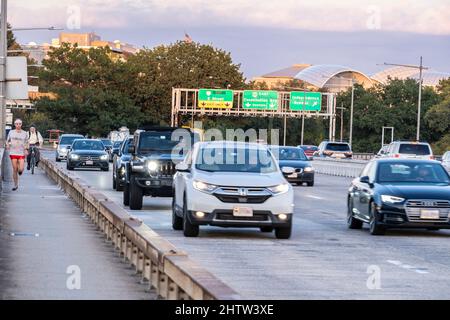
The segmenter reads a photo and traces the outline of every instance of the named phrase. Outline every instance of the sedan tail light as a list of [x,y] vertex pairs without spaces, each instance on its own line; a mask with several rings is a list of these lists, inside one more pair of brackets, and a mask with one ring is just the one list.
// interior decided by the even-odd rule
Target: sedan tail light
[[395,158],[399,158],[401,156],[399,154],[395,154],[394,156]]

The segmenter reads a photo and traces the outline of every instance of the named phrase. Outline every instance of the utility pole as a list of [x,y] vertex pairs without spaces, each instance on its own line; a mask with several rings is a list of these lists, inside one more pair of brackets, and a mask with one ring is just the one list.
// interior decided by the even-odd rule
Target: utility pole
[[6,140],[6,77],[6,67],[7,45],[7,0],[1,0],[0,25],[0,146],[4,147]]
[[408,68],[419,69],[419,89],[418,102],[417,123],[416,136],[416,140],[419,141],[420,139],[420,135],[421,113],[421,106],[423,75],[423,70],[428,70],[429,68],[423,66],[423,58],[421,55],[420,59],[420,63],[417,67],[417,65],[391,64],[393,63],[384,63],[384,65],[395,66],[405,67]]
[[350,147],[352,147],[352,143],[353,127],[353,122],[354,104],[354,82],[352,78],[352,90],[351,95],[350,120],[350,126],[349,139],[349,143]]
[[341,107],[337,107],[336,109],[340,109],[341,110],[340,123],[340,140],[342,143],[343,139],[343,111],[347,109],[343,107],[343,103],[341,103]]

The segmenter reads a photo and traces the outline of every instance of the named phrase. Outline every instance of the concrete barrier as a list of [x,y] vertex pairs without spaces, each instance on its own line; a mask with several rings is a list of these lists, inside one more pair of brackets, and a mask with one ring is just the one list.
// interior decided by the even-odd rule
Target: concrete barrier
[[358,177],[362,170],[369,161],[357,160],[333,159],[314,158],[312,164],[314,168],[316,173],[338,176],[347,177]]
[[159,235],[146,225],[130,216],[127,211],[108,199],[105,195],[92,188],[82,180],[74,176],[47,159],[42,158],[40,164],[43,169],[90,218],[93,223],[105,234],[106,238],[121,254],[124,260],[132,265],[138,274],[142,275],[142,280],[148,282],[150,289],[155,289],[159,296],[164,299],[177,300],[237,300],[242,298],[236,292],[209,272],[192,261],[185,252],[180,251],[168,241]]
[[4,148],[0,148],[0,192],[2,191],[2,187],[4,178],[4,160],[3,162],[4,150],[5,152]]

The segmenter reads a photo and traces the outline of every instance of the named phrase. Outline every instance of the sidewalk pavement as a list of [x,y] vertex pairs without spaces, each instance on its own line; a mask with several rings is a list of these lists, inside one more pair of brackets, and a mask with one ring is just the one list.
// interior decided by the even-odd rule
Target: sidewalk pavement
[[3,191],[0,196],[0,299],[156,299],[156,294],[152,291],[148,293],[146,285],[140,284],[140,278],[128,264],[124,263],[111,244],[107,243],[102,235],[81,211],[45,174],[39,167],[33,176],[28,170],[20,177],[18,191],[11,191],[12,181],[3,181]]

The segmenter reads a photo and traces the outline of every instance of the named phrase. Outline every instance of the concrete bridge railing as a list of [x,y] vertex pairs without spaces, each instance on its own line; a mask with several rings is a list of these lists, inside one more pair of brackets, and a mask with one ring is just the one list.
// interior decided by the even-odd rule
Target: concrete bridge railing
[[90,218],[93,223],[104,233],[107,239],[122,255],[125,261],[129,262],[149,285],[150,289],[155,289],[161,298],[175,300],[183,299],[208,300],[236,300],[241,298],[236,292],[209,272],[192,261],[185,252],[180,251],[169,242],[160,236],[146,225],[130,216],[127,211],[108,199],[105,195],[92,188],[82,180],[74,176],[47,159],[41,159],[42,167],[45,171],[78,205]]

